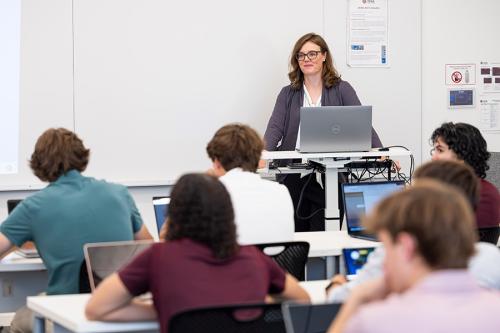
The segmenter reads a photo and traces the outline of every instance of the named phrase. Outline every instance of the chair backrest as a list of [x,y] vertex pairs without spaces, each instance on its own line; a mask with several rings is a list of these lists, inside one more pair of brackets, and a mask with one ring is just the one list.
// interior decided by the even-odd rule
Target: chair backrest
[[90,281],[89,280],[86,262],[87,261],[83,260],[80,268],[79,279],[79,293],[91,293]]
[[255,304],[234,305],[200,308],[186,311],[176,314],[169,321],[169,333],[183,333],[187,332],[192,333],[221,332],[258,333],[284,333],[286,332],[281,309],[281,304],[268,304],[259,303]]
[[480,228],[478,229],[479,241],[494,244],[495,246],[497,245],[500,234],[500,227],[494,227]]
[[295,241],[293,242],[270,243],[264,244],[255,244],[259,249],[269,256],[281,267],[296,278],[302,282],[305,278],[305,266],[307,262],[310,244],[308,242],[300,241]]

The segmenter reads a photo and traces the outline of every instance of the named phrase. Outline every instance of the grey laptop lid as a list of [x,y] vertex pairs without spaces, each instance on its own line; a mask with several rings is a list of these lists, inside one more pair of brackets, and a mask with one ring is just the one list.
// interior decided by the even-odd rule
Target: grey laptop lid
[[338,303],[310,304],[301,304],[290,302],[284,302],[282,306],[283,317],[287,333],[318,333],[327,332],[328,329],[331,323],[336,316],[342,304]]
[[372,106],[325,106],[323,107],[302,107],[300,110],[300,146],[298,150],[303,153],[312,152],[340,152],[369,151],[371,148],[372,126]]
[[86,262],[90,285],[92,291],[108,276],[122,268],[133,260],[138,255],[153,244],[153,240],[145,240],[141,241],[124,241],[112,242],[94,243],[84,244],[84,254]]

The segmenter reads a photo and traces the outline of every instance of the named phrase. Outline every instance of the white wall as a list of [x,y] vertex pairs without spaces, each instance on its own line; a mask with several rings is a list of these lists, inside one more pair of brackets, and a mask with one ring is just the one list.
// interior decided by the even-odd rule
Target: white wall
[[[445,121],[466,122],[478,126],[479,122],[479,109],[477,101],[474,109],[449,110],[446,105],[445,64],[477,63],[481,61],[500,62],[500,44],[498,40],[499,29],[498,22],[498,14],[500,10],[500,0],[480,0],[476,1],[460,0],[423,0],[422,21],[422,48],[423,52],[422,61],[422,148],[424,160],[430,159],[429,151],[431,147],[428,141],[434,129]],[[490,151],[500,151],[500,134],[484,134]],[[476,93],[480,92],[476,86]],[[480,71],[477,66],[476,71]]]

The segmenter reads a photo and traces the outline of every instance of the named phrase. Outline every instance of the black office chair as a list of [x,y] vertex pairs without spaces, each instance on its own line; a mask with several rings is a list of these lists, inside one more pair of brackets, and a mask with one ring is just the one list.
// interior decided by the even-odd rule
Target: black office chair
[[91,288],[88,273],[86,262],[84,259],[80,267],[79,280],[79,293],[91,293]]
[[[308,242],[300,241],[296,241],[294,242],[271,243],[265,244],[255,244],[259,249],[269,256],[281,267],[300,281],[304,281],[305,277],[305,267],[307,260],[310,246]],[[280,252],[275,254],[266,253],[265,249],[271,251],[275,248],[280,250]]]
[[169,333],[183,333],[187,332],[192,333],[222,332],[255,333],[286,333],[286,331],[282,315],[281,304],[268,304],[259,303],[255,304],[233,305],[200,308],[186,311],[176,314],[170,319],[169,328]]
[[484,242],[490,243],[496,246],[497,245],[500,234],[500,227],[495,226],[495,227],[480,228],[478,229],[479,241]]

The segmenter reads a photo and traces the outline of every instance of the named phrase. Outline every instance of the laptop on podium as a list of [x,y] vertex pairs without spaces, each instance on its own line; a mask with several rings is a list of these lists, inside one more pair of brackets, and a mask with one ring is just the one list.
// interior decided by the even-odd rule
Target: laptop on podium
[[402,190],[404,187],[404,181],[384,181],[380,182],[342,183],[342,192],[344,200],[344,206],[346,218],[346,222],[348,234],[352,237],[365,239],[375,241],[377,240],[375,235],[368,234],[361,222],[361,218],[372,210],[377,203],[390,194],[398,190]]
[[372,137],[372,106],[326,106],[322,107],[302,107],[300,110],[300,141],[298,149],[301,153],[336,152],[350,152],[367,151],[371,150],[372,145],[371,141]]

